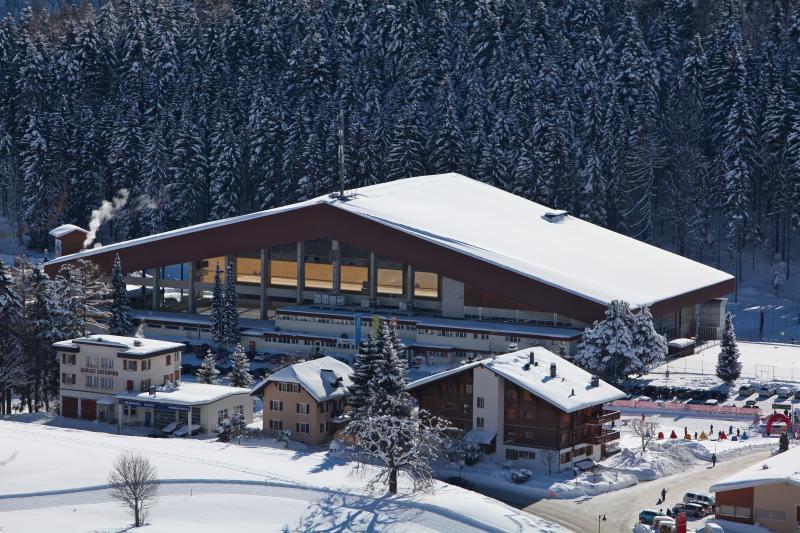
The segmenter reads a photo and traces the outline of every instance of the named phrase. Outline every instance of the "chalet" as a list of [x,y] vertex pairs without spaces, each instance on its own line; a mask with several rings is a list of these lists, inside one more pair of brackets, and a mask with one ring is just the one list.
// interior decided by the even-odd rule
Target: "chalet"
[[560,470],[584,459],[599,459],[617,450],[620,433],[613,427],[614,421],[620,418],[619,412],[604,410],[603,404],[623,397],[624,393],[546,349],[537,347],[481,360],[409,383],[408,389],[418,400],[420,407],[449,420],[464,433],[465,440],[478,443],[488,453],[494,453],[500,459],[518,462],[534,468]]
[[314,445],[323,443],[330,440],[338,427],[338,422],[344,410],[347,389],[351,384],[352,367],[338,360],[327,356],[321,358],[292,365],[273,374],[257,385],[251,394],[263,397],[263,429],[268,430],[287,430],[292,440]]

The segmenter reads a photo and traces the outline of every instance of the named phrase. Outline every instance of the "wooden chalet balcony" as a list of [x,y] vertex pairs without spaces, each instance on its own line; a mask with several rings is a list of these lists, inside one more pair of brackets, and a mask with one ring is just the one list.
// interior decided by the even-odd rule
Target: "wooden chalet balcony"
[[601,430],[600,432],[590,437],[589,438],[589,443],[597,445],[604,444],[616,440],[620,439],[620,431],[616,430]]
[[591,420],[587,421],[587,424],[598,425],[602,425],[620,419],[621,415],[619,411],[604,410],[601,415]]

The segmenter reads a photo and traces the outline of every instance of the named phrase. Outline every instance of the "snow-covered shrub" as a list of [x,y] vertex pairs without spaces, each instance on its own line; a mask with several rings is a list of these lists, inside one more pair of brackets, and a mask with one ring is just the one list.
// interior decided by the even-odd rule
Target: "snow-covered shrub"
[[516,484],[523,484],[527,482],[531,478],[532,474],[530,470],[524,469],[520,469],[512,472],[511,477],[512,481]]
[[462,461],[469,466],[476,464],[480,460],[481,452],[478,444],[466,442],[460,439],[448,439],[445,451],[445,455],[450,463],[458,463]]

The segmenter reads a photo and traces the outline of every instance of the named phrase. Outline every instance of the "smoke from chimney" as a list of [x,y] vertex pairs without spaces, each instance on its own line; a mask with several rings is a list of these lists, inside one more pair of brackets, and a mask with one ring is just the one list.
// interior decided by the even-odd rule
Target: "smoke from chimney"
[[83,247],[88,248],[94,241],[101,226],[104,222],[111,221],[127,203],[129,194],[127,189],[120,189],[112,201],[103,200],[100,207],[92,211],[89,226],[89,232],[84,240]]

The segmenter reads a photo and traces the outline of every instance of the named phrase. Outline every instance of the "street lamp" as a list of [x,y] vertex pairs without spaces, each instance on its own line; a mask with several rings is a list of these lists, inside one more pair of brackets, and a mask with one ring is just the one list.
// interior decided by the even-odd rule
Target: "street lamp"
[[602,532],[601,531],[601,523],[607,520],[605,514],[601,514],[603,515],[598,515],[598,533]]

